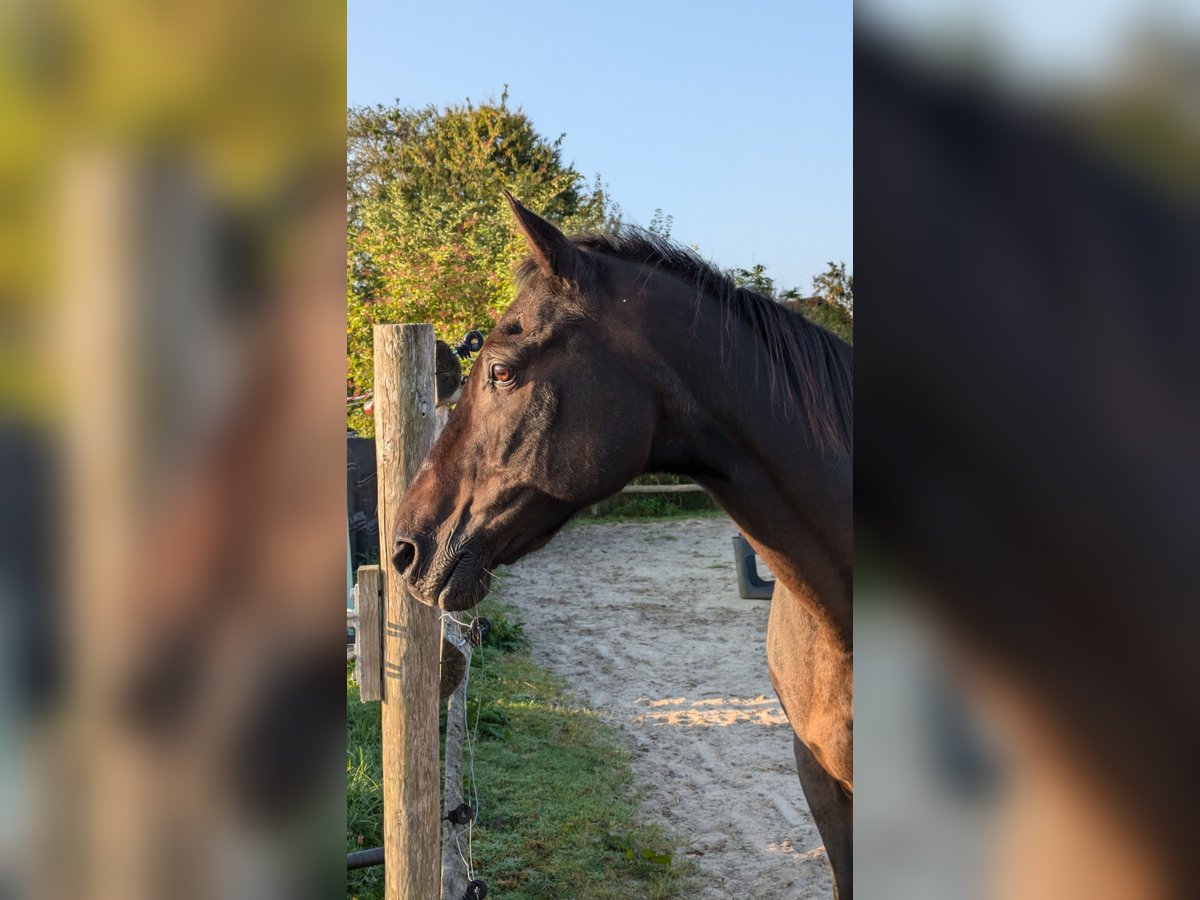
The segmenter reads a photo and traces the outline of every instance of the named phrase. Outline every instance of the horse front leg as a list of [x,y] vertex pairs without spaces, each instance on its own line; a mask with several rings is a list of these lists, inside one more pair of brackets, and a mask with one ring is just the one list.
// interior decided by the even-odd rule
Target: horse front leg
[[835,900],[853,900],[853,797],[838,780],[830,775],[798,737],[793,737],[794,750],[799,778],[810,810],[825,847],[832,871]]
[[851,900],[853,893],[852,848],[853,816],[853,695],[852,654],[831,644],[815,620],[779,581],[774,592],[768,632],[768,665],[773,685],[795,733],[794,748],[800,781],[812,816],[823,841],[832,870],[835,896],[839,900]]

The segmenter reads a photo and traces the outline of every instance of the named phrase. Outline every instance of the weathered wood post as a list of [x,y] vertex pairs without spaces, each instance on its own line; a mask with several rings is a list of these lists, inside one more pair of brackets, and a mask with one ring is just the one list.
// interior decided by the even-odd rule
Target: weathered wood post
[[375,325],[373,331],[376,450],[378,475],[380,541],[383,576],[385,639],[382,717],[385,871],[386,900],[430,900],[440,893],[440,851],[438,693],[441,635],[439,611],[411,599],[390,564],[393,519],[404,492],[433,443],[435,431],[434,332],[431,325]]
[[382,573],[383,567],[379,565],[364,565],[359,567],[356,594],[356,678],[360,691],[360,700],[364,702],[381,700],[383,696],[382,682],[383,662],[382,655],[384,639],[381,630]]

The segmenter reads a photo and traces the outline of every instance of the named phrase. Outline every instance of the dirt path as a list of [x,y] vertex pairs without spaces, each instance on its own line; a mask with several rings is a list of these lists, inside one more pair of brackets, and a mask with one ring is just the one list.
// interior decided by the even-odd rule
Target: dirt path
[[764,646],[769,603],[738,598],[731,543],[736,527],[724,516],[659,522],[586,524],[562,532],[548,547],[508,569],[503,596],[520,610],[538,662],[569,680],[581,702],[611,716],[632,748],[635,777],[648,791],[644,806],[646,817],[683,836],[700,869],[701,898],[828,898],[831,892],[826,855],[795,776],[790,730],[768,680]]

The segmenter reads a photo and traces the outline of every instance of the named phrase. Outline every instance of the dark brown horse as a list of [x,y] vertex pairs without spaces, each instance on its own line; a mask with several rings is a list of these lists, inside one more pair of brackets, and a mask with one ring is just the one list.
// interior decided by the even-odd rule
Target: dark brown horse
[[836,895],[852,896],[852,350],[847,344],[765,297],[740,288],[693,254],[645,232],[626,230],[605,236],[570,239],[509,197],[532,256],[521,268],[516,298],[487,340],[444,432],[405,495],[394,525],[393,562],[418,599],[449,610],[469,609],[486,595],[493,566],[510,563],[545,544],[573,513],[620,490],[633,477],[651,470],[691,476],[715,495],[777,576],[768,632],[768,661],[772,682],[796,735],[795,750],[801,782],[832,864]]

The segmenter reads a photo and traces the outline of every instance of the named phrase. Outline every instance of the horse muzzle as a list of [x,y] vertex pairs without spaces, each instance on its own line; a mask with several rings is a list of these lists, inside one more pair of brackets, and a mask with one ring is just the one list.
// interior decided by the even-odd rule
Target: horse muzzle
[[395,571],[403,578],[411,594],[420,602],[449,611],[462,611],[477,605],[486,595],[490,588],[491,576],[480,553],[472,546],[439,547],[427,538],[419,536],[399,536],[394,542],[392,560]]

